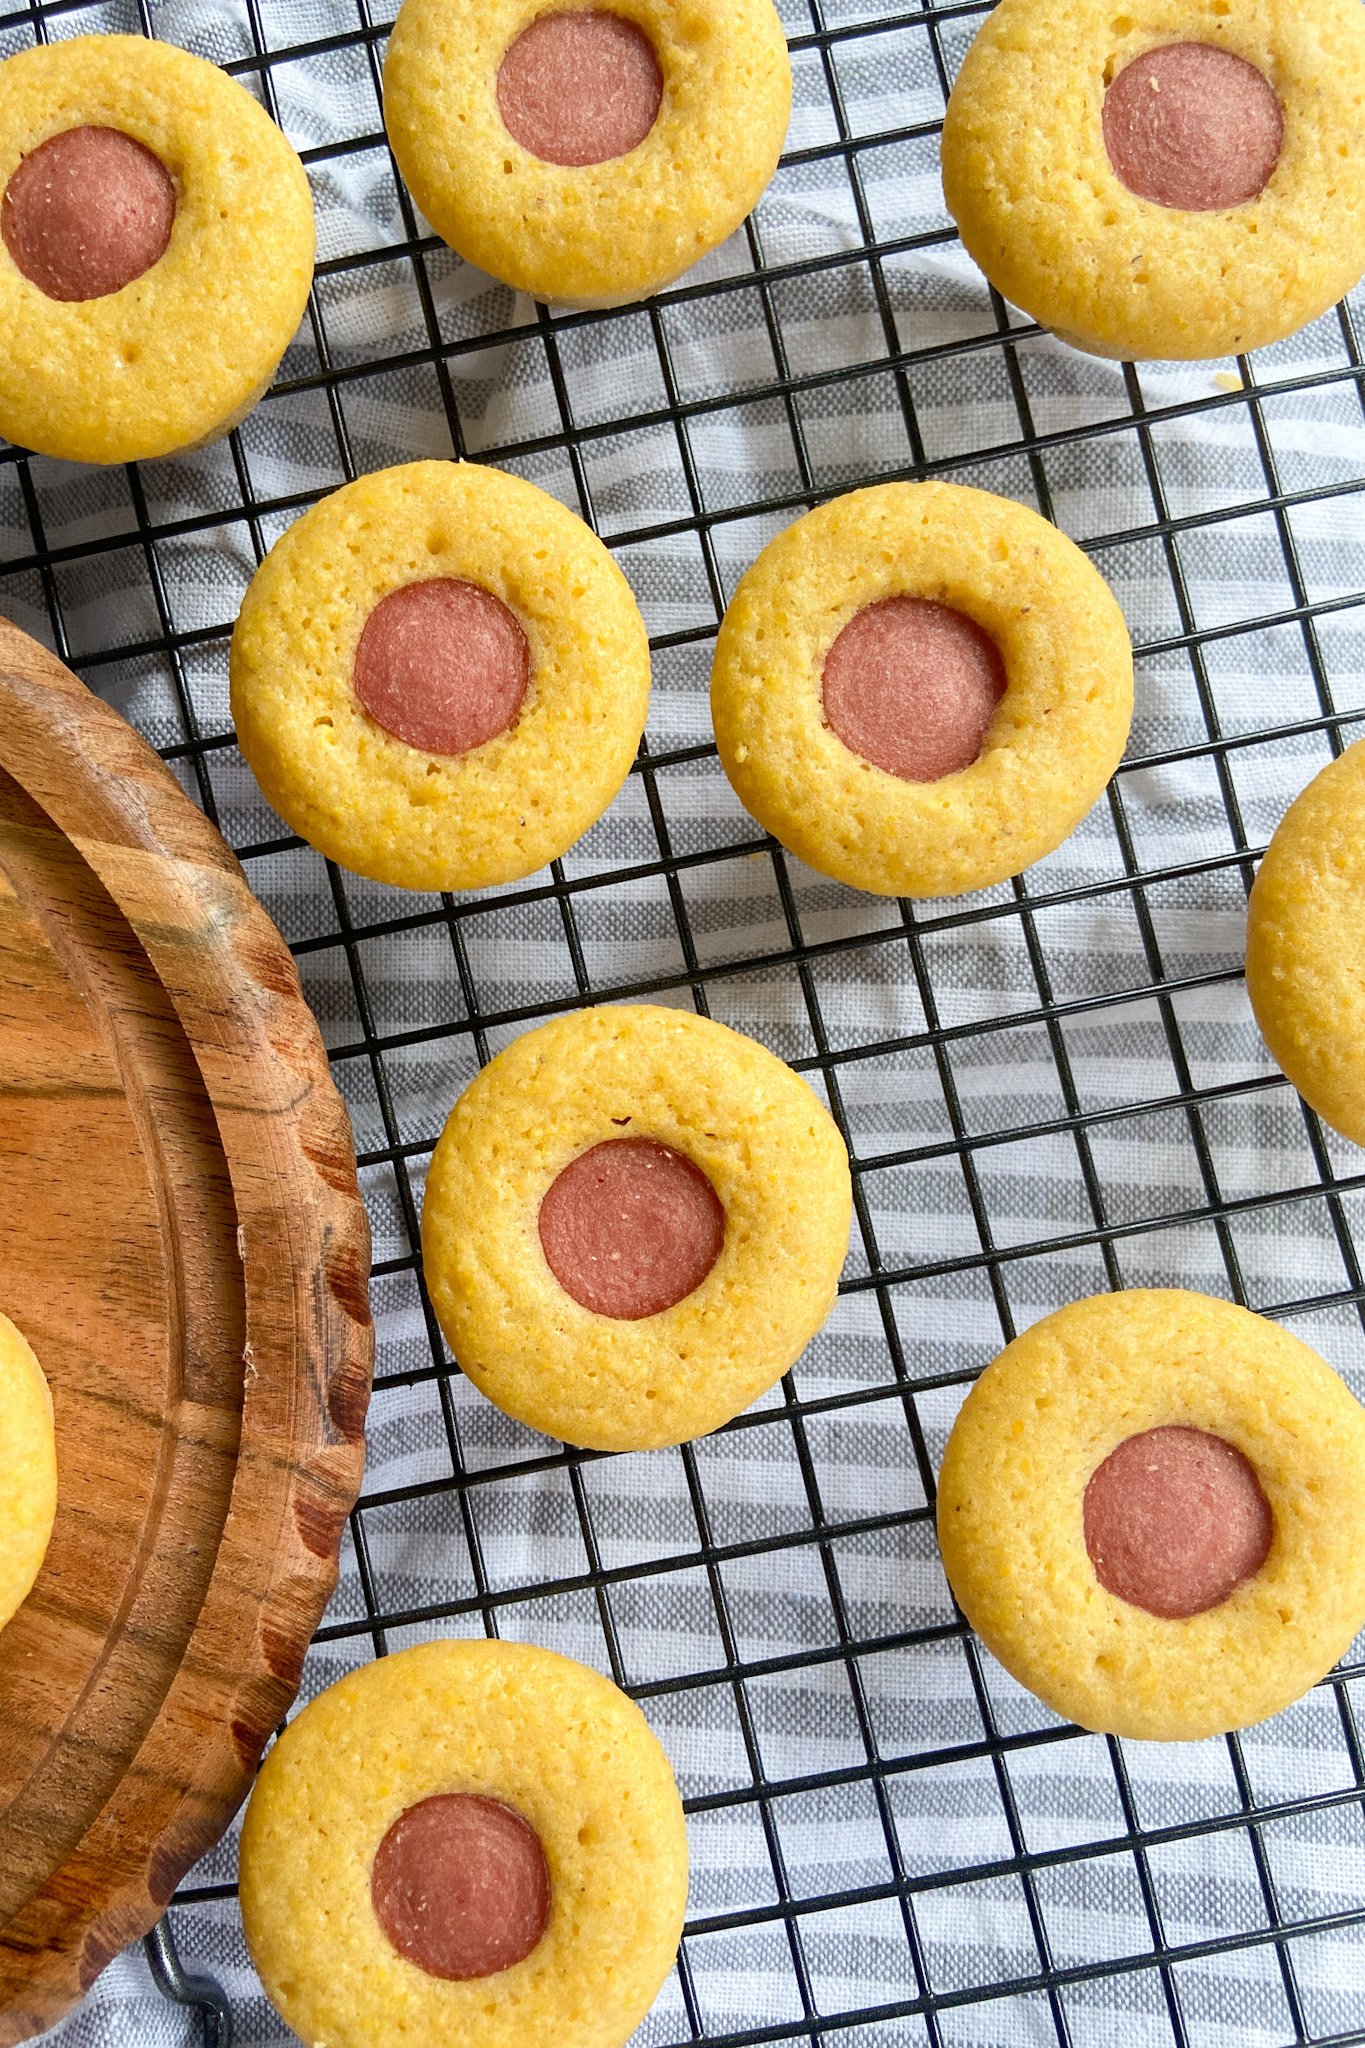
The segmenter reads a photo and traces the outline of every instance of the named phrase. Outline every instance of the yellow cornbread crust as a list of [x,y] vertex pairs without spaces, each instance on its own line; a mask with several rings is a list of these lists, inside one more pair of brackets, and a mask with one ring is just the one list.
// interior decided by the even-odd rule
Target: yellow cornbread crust
[[268,384],[304,312],[314,264],[314,221],[308,181],[298,155],[255,99],[217,66],[172,45],[135,36],[78,36],[23,50],[0,63],[0,193],[24,156],[59,132],[85,125],[117,128],[154,152],[176,183],[177,211],[168,248],[152,267],[117,292],[81,302],[54,302],[24,276],[0,243],[0,433],[45,455],[98,464],[152,458],[213,439],[237,423]]
[[[490,1400],[523,1423],[575,1444],[613,1451],[674,1445],[720,1426],[774,1384],[820,1328],[832,1307],[848,1244],[852,1202],[848,1161],[837,1127],[806,1083],[766,1049],[710,1019],[654,1006],[609,1006],[560,1018],[518,1038],[480,1073],[457,1102],[434,1153],[426,1184],[422,1237],[426,1280],[437,1315],[460,1366]],[[544,1256],[538,1232],[540,1201],[563,1168],[594,1145],[626,1136],[653,1139],[683,1154],[705,1173],[726,1210],[721,1255],[699,1287],[671,1308],[637,1321],[616,1320],[585,1309],[561,1287]]]
[[1250,895],[1246,963],[1248,993],[1265,1043],[1290,1081],[1327,1122],[1357,1144],[1365,1144],[1365,739],[1320,772],[1288,809],[1271,841]]
[[[629,586],[610,554],[584,523],[541,489],[512,475],[471,464],[426,461],[363,476],[310,509],[272,548],[246,593],[230,647],[231,706],[242,751],[274,808],[315,848],[370,879],[422,890],[467,890],[521,878],[565,852],[612,802],[635,756],[649,707],[650,667],[646,630]],[[530,646],[530,682],[523,706],[509,730],[459,756],[430,755],[385,731],[362,708],[352,684],[356,649],[369,614],[392,590],[434,577],[466,580],[494,593],[516,615]]]
[[[664,88],[659,114],[645,139],[624,156],[595,165],[562,168],[533,156],[507,132],[497,104],[497,72],[510,45],[546,8],[543,0],[405,0],[394,27],[384,68],[384,114],[392,150],[411,193],[435,229],[462,257],[509,285],[543,299],[606,307],[647,295],[668,283],[728,237],[751,211],[776,169],[791,112],[791,74],[785,39],[771,0],[611,0],[610,12],[640,27],[654,46]],[[601,0],[558,0],[552,12],[601,11]]]
[[[1011,877],[1061,843],[1095,802],[1121,758],[1133,712],[1132,648],[1120,608],[1102,577],[1068,538],[1028,508],[979,490],[941,483],[891,483],[844,495],[806,515],[771,541],[741,580],[719,630],[711,682],[712,714],[721,760],[741,803],[783,844],[820,872],[873,893],[916,897],[959,894]],[[1008,682],[975,763],[927,784],[904,780],[853,753],[824,720],[821,683],[826,655],[843,627],[865,606],[899,594],[934,600],[968,615],[994,639]]]
[[[247,1947],[271,2001],[303,2041],[319,2048],[408,2048],[418,2042],[480,2048],[621,2048],[650,2007],[674,1960],[683,1924],[688,1865],[684,1816],[668,1760],[640,1710],[604,1677],[558,1654],[513,1642],[441,1640],[393,1654],[343,1677],[301,1712],[270,1751],[253,1791],[240,1838],[240,1896]],[[369,1880],[374,1856],[389,1827],[408,1807],[429,1796],[478,1794],[511,1806],[538,1834],[550,1874],[550,1915],[543,1938],[524,1960],[490,1976],[460,1982],[433,1977],[393,1949],[372,1908]]]
[[[1319,1355],[1285,1330],[1228,1302],[1181,1290],[1136,1290],[1082,1300],[1040,1321],[1006,1347],[971,1391],[950,1435],[939,1482],[938,1529],[945,1570],[968,1620],[1000,1662],[1056,1712],[1092,1730],[1154,1740],[1195,1739],[1257,1722],[1290,1704],[1329,1670],[1365,1620],[1365,1412]],[[1089,1477],[1118,1444],[1133,1435],[1164,1425],[1185,1425],[1223,1437],[1251,1461],[1274,1515],[1274,1538],[1264,1566],[1219,1605],[1189,1619],[1161,1619],[1108,1593],[1097,1580],[1083,1540],[1083,1496]]]
[[[1205,358],[1256,348],[1281,339],[1322,313],[1356,283],[1365,267],[1365,150],[1360,141],[1361,100],[1365,89],[1365,21],[1357,0],[1115,0],[1003,0],[980,28],[950,96],[942,139],[944,195],[969,253],[1005,298],[1091,352],[1131,359]],[[1136,196],[1117,177],[1104,144],[1101,121],[1105,88],[1129,63],[1154,47],[1177,42],[1206,42],[1247,60],[1266,77],[1281,103],[1285,134],[1280,159],[1263,192],[1242,206],[1202,213],[1171,209]]]
[[0,1629],[7,1623],[27,1596],[41,1568],[54,1524],[57,1495],[57,1470],[52,1401],[46,1380],[26,1339],[10,1320],[0,1313]]

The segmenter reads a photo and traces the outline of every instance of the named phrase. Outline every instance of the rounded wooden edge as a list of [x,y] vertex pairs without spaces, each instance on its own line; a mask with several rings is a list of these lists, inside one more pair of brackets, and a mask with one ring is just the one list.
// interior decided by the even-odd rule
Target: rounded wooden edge
[[[169,1785],[160,1809],[143,1819],[136,1883],[126,1875],[131,1817],[112,1799],[77,1850],[85,1894],[60,1948],[34,1951],[17,2034],[0,2011],[0,2041],[20,2040],[53,2024],[84,1992],[113,1955],[153,1926],[188,1867],[218,1839],[247,1790],[261,1751],[297,1691],[305,1651],[336,1582],[341,1533],[360,1488],[374,1347],[368,1303],[370,1228],[357,1185],[352,1133],[289,950],[221,837],[148,744],[41,645],[0,619],[0,763],[77,846],[136,932],[179,1015],[214,1109],[236,1200],[245,1285],[247,1341],[242,1439],[228,1517],[208,1593],[177,1676],[137,1757],[154,1783],[158,1750],[192,1742],[193,1777]],[[178,1690],[203,1685],[205,1672],[222,1682],[221,1709],[206,1727]],[[101,1885],[101,1846],[112,1852]]]

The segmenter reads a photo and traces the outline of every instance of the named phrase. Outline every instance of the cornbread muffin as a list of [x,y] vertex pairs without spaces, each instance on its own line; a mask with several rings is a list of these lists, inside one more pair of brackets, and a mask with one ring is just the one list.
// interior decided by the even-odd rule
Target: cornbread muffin
[[966,248],[1002,295],[1085,350],[1123,358],[1202,358],[1249,350],[1281,339],[1327,310],[1365,271],[1365,153],[1359,116],[1365,85],[1365,19],[1358,0],[1124,0],[1003,0],[983,23],[951,93],[942,139],[943,191]]
[[1290,807],[1271,840],[1250,896],[1246,964],[1248,993],[1266,1045],[1291,1082],[1326,1121],[1356,1144],[1365,1144],[1365,743],[1362,739],[1319,774]]
[[687,1848],[683,1812],[669,1764],[641,1711],[607,1680],[567,1658],[515,1642],[440,1640],[385,1657],[344,1677],[301,1711],[268,1754],[248,1805],[240,1846],[240,1894],[246,1943],[269,1998],[290,2027],[317,2048],[410,2048],[410,2043],[460,2043],[462,2048],[621,2048],[650,2007],[676,1956],[687,1893]]
[[836,1126],[807,1085],[763,1046],[691,1013],[649,1006],[609,1006],[564,1016],[517,1039],[480,1073],[457,1102],[434,1153],[426,1184],[422,1237],[426,1281],[438,1318],[462,1369],[492,1402],[522,1422],[579,1446],[632,1451],[677,1443],[717,1428],[769,1388],[795,1361],[832,1308],[848,1241],[852,1202],[847,1156]]
[[967,1618],[1002,1664],[1057,1712],[1094,1731],[1161,1740],[1198,1738],[1254,1723],[1286,1707],[1329,1671],[1365,1620],[1365,1413],[1330,1367],[1290,1333],[1230,1303],[1179,1290],[1136,1290],[1082,1300],[1038,1322],[1004,1349],[970,1393],[948,1440],[938,1492],[938,1531],[946,1572]]
[[783,30],[770,0],[566,0],[547,13],[543,0],[405,0],[394,28],[384,69],[384,117],[396,161],[415,199],[438,233],[467,261],[535,297],[605,307],[644,296],[667,284],[727,238],[751,211],[776,169],[790,114],[791,76]]
[[308,181],[297,154],[254,98],[217,67],[174,46],[136,36],[81,36],[25,49],[0,65],[0,414],[0,434],[48,456],[101,464],[162,456],[214,438],[238,424],[268,385],[305,309],[313,269],[314,225]]
[[610,804],[630,768],[645,724],[651,680],[647,636],[630,588],[607,550],[582,521],[540,489],[511,475],[478,466],[429,460],[364,476],[311,508],[272,548],[246,593],[230,646],[231,703],[241,749],[275,810],[320,852],[375,880],[421,890],[466,890],[518,879],[564,853]]
[[742,579],[721,623],[711,679],[712,712],[722,764],[743,805],[788,848],[822,873],[873,893],[917,897],[958,894],[1012,877],[1063,841],[1100,795],[1121,757],[1132,715],[1132,654],[1124,619],[1106,583],[1074,544],[1030,509],[979,490],[940,483],[892,483],[844,495],[805,516],[772,540]]
[[57,1492],[56,1454],[52,1404],[47,1382],[27,1341],[11,1321],[0,1313],[0,1629],[12,1617],[27,1596],[41,1568],[54,1524]]

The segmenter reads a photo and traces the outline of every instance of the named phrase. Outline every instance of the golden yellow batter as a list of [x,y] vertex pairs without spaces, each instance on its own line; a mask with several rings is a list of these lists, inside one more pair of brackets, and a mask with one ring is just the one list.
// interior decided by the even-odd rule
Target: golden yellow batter
[[[242,750],[269,800],[294,829],[323,853],[371,879],[423,890],[473,889],[522,877],[564,853],[612,801],[635,758],[648,707],[650,671],[647,635],[629,586],[607,550],[584,523],[544,491],[512,475],[474,465],[428,460],[364,476],[311,509],[276,543],[246,592],[231,646],[231,705]],[[520,714],[508,729],[461,755],[432,754],[388,732],[364,711],[353,687],[357,647],[368,617],[388,594],[426,578],[468,581],[500,598],[518,620],[529,645],[530,683]]]
[[[788,848],[826,875],[874,893],[916,897],[957,894],[1010,878],[1060,844],[1097,800],[1121,758],[1132,715],[1132,654],[1124,618],[1106,583],[1073,542],[1030,509],[983,491],[941,483],[892,483],[847,494],[797,520],[766,547],[736,589],[718,636],[711,682],[712,713],[722,763],[743,805]],[[852,752],[825,720],[822,697],[824,659],[841,631],[863,608],[892,596],[914,596],[950,606],[986,629],[1002,658],[1008,685],[974,763],[929,783],[904,780]]]
[[0,434],[40,453],[82,462],[111,463],[161,456],[217,437],[241,420],[268,385],[304,311],[313,273],[314,221],[307,176],[295,151],[254,97],[216,66],[167,43],[134,36],[78,36],[26,49],[0,63],[0,193],[26,155],[63,130],[84,126],[116,128],[142,144],[160,160],[176,184],[176,217],[164,255],[135,280],[104,296],[68,302],[49,297],[23,274],[0,243]]
[[27,1341],[11,1321],[0,1313],[0,1629],[11,1618],[30,1591],[42,1565],[54,1523],[57,1495],[57,1473],[52,1401],[44,1375]]
[[1314,779],[1285,813],[1261,864],[1249,903],[1246,973],[1251,1002],[1267,1046],[1296,1088],[1331,1125],[1358,1144],[1365,1144],[1365,741],[1358,741]]
[[[651,1448],[683,1441],[718,1427],[763,1393],[794,1363],[832,1308],[848,1242],[852,1200],[847,1156],[837,1128],[809,1087],[765,1048],[721,1025],[686,1012],[646,1006],[610,1006],[575,1013],[521,1036],[480,1073],[456,1104],[435,1151],[427,1178],[422,1231],[425,1275],[437,1315],[461,1367],[487,1397],[517,1419],[574,1444],[614,1450]],[[538,1227],[541,1202],[563,1168],[597,1144],[627,1137],[653,1140],[682,1154],[705,1174],[725,1210],[721,1253],[699,1287],[668,1309],[635,1322],[583,1308],[560,1284],[545,1258]]]
[[[791,73],[782,27],[771,0],[610,0],[609,12],[638,26],[652,43],[664,87],[659,114],[644,140],[624,155],[599,163],[567,167],[537,158],[512,138],[499,111],[496,80],[507,50],[532,21],[547,12],[542,0],[405,0],[393,32],[384,70],[385,121],[397,163],[416,201],[441,236],[466,260],[534,297],[602,306],[623,303],[661,289],[729,236],[752,210],[776,168],[791,110]],[[600,0],[562,0],[551,12],[604,11]]]
[[[673,1962],[682,1928],[687,1886],[687,1843],[682,1809],[668,1760],[640,1710],[606,1679],[563,1656],[515,1642],[441,1640],[389,1655],[338,1680],[299,1714],[268,1754],[249,1803],[240,1844],[240,1895],[246,1944],[272,2004],[310,2048],[405,2048],[446,2042],[480,2048],[620,2048],[646,2014]],[[389,1827],[406,1809],[431,1796],[464,1793],[492,1799],[514,1809],[538,1834],[550,1875],[550,1916],[541,1940],[523,1960],[490,1975],[459,1981],[431,1975],[392,1946],[371,1904],[371,1866]]]
[[[1257,1722],[1290,1704],[1332,1668],[1365,1620],[1365,1412],[1323,1359],[1289,1332],[1226,1301],[1180,1290],[1134,1290],[1083,1300],[1041,1320],[1005,1348],[969,1394],[948,1441],[938,1495],[938,1535],[949,1581],[971,1624],[1008,1670],[1057,1712],[1092,1730],[1160,1740],[1194,1739]],[[1249,1459],[1273,1514],[1274,1534],[1265,1564],[1218,1605],[1183,1619],[1164,1619],[1109,1593],[1100,1584],[1085,1544],[1081,1504],[1090,1475],[1127,1438],[1173,1424],[1217,1435]]]
[[[981,25],[950,97],[942,142],[944,194],[969,252],[1005,298],[1091,352],[1126,358],[1203,358],[1250,350],[1281,339],[1324,312],[1358,281],[1365,266],[1365,149],[1360,132],[1365,82],[1365,17],[1357,0],[1059,0],[1003,0]],[[1215,211],[1184,211],[1137,196],[1116,176],[1100,125],[1106,87],[1130,62],[1157,47],[1176,43],[1211,44],[1256,66],[1278,96],[1285,128],[1279,160],[1259,197]]]

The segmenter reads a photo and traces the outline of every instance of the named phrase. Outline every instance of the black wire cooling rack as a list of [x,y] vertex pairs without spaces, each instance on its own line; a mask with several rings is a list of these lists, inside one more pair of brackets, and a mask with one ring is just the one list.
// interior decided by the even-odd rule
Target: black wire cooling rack
[[[641,2040],[890,2045],[1365,2042],[1365,1773],[1358,1660],[1271,1728],[1178,1754],[1081,1735],[1013,1689],[952,1611],[932,1556],[933,1466],[965,1384],[1014,1329],[1067,1297],[1148,1280],[1200,1285],[1286,1320],[1350,1371],[1361,1350],[1360,1155],[1318,1127],[1259,1051],[1241,996],[1239,918],[1259,850],[1287,800],[1365,717],[1359,517],[1363,358],[1349,307],[1254,361],[1145,370],[1073,357],[987,292],[961,256],[934,187],[943,98],[984,5],[786,0],[799,119],[772,194],[722,256],[653,302],[612,314],[555,313],[473,281],[421,226],[389,166],[377,104],[387,17],[367,0],[205,0],[193,6],[38,0],[0,13],[0,50],[97,27],[168,36],[223,61],[303,138],[325,233],[306,327],[261,411],[214,455],[95,478],[0,449],[0,604],[135,716],[228,837],[291,940],[353,1115],[375,1231],[379,1351],[367,1491],[352,1521],[341,1587],[305,1669],[306,1693],[354,1662],[441,1630],[524,1633],[589,1656],[641,1701],[679,1760],[699,1874],[676,1979]],[[517,1432],[475,1399],[442,1345],[417,1263],[421,1175],[440,1117],[412,1110],[413,1076],[438,1072],[441,1107],[510,1034],[558,1010],[621,997],[680,1002],[757,1030],[823,1090],[855,1160],[855,1245],[831,1331],[771,1398],[710,1441],[647,1461],[606,1461]],[[297,511],[360,470],[435,452],[507,464],[559,491],[610,539],[650,618],[657,678],[685,709],[643,748],[618,816],[544,876],[479,898],[410,898],[356,884],[271,825],[236,758],[223,685],[233,590]],[[1139,716],[1126,764],[1077,842],[1011,885],[958,902],[875,904],[811,877],[727,803],[703,717],[710,641],[737,571],[784,520],[837,489],[943,474],[1026,498],[1081,539],[1124,597],[1138,644]],[[227,1844],[193,1875],[149,1949],[161,1990],[201,2008],[209,2040],[282,2041],[243,1962]],[[349,177],[389,194],[363,237],[329,230],[328,195]],[[294,450],[296,486],[262,485],[261,432]],[[169,1930],[233,1995],[182,1974]],[[421,1565],[391,1569],[395,1530],[417,1530]],[[640,479],[663,445],[669,482],[658,503]],[[715,340],[721,378],[699,371],[699,338]]]

